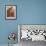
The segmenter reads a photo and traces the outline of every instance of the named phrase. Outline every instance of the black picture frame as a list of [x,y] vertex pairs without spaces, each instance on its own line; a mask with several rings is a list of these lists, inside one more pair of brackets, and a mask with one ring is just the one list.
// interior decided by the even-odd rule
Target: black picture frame
[[[8,20],[16,20],[17,18],[17,6],[15,5],[5,5],[5,19]],[[13,13],[9,14],[8,13],[11,12],[14,11]],[[11,7],[12,10],[11,11],[9,10]],[[14,14],[14,15],[11,14],[15,13]],[[10,12],[8,12],[8,11],[9,11]]]

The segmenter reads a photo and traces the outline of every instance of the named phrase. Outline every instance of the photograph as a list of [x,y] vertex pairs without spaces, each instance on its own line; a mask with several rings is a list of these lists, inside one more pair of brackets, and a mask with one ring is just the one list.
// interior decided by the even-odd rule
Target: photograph
[[16,19],[16,5],[6,5],[6,9],[5,7],[6,11],[5,14],[6,12],[6,19],[11,19],[9,20]]

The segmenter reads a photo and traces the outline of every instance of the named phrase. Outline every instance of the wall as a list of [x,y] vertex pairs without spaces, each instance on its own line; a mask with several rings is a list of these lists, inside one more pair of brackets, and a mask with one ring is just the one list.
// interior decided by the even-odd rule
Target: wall
[[[46,24],[46,0],[0,0],[0,44],[7,44],[8,42],[8,41],[7,37],[10,32],[16,32],[16,35],[18,31],[17,26],[19,24]],[[17,19],[15,20],[5,20],[5,5],[9,4],[13,4],[12,3],[16,5],[17,7]],[[17,40],[16,38],[16,42],[17,44]]]
[[46,24],[46,0],[22,0],[22,3],[20,4],[22,8],[21,9],[20,22],[21,24],[25,23],[23,24]]

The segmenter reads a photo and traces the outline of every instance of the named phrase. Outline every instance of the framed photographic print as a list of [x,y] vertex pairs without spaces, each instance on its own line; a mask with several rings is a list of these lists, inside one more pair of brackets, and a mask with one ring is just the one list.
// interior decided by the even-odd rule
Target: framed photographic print
[[6,5],[6,9],[5,7],[6,11],[5,14],[6,14],[5,18],[8,19],[12,20],[16,19],[16,5]]

